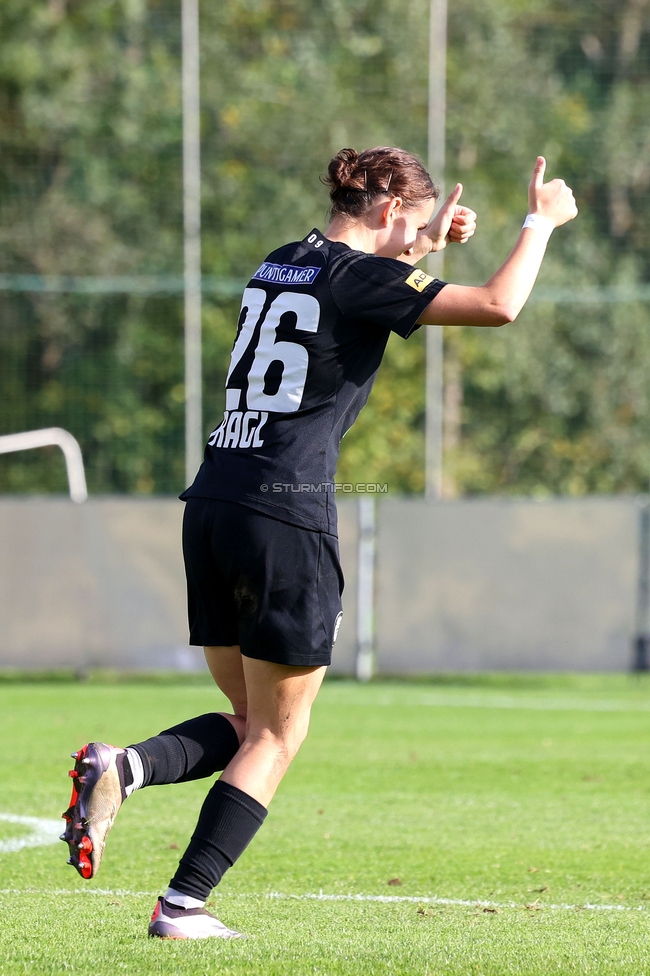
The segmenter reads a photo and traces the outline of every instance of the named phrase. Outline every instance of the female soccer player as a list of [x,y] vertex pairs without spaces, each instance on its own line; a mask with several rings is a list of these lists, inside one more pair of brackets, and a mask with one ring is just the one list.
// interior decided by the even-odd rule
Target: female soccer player
[[300,242],[283,245],[262,262],[245,290],[227,378],[225,416],[208,440],[203,463],[192,486],[181,496],[186,502],[183,543],[187,576],[191,643],[204,646],[208,667],[232,705],[233,714],[213,713],[194,718],[124,750],[94,742],[74,753],[73,790],[63,838],[70,846],[70,861],[85,879],[97,874],[107,834],[122,802],[133,791],[149,785],[182,782],[223,772],[206,797],[193,835],[164,896],[159,897],[148,932],[162,938],[238,937],[203,907],[208,896],[260,828],[273,795],[307,732],[311,708],[330,660],[341,610],[342,575],[339,565],[333,483],[341,439],[365,404],[391,331],[407,339],[421,324],[499,326],[515,319],[532,290],[551,231],[577,214],[573,193],[560,179],[544,185],[545,160],[538,157],[529,189],[528,218],[508,259],[483,287],[448,285],[410,266],[450,242],[465,243],[474,232],[476,214],[458,203],[463,188],[458,184],[433,220],[437,189],[419,160],[399,148],[375,148],[364,152],[344,148],[328,165],[332,220],[325,234],[315,228]]

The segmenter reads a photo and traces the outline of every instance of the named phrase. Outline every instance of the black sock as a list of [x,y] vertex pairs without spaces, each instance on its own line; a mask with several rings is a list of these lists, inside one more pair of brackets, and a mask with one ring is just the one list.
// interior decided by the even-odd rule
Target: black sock
[[248,845],[262,824],[267,814],[267,809],[246,793],[222,780],[218,780],[207,795],[200,813],[198,823],[174,877],[170,882],[170,887],[186,895],[205,900],[228,868],[232,866]]
[[238,736],[231,722],[220,713],[209,713],[189,720],[162,732],[158,735],[129,747],[135,749],[142,759],[144,774],[143,786],[185,782],[210,776],[226,767],[239,748]]

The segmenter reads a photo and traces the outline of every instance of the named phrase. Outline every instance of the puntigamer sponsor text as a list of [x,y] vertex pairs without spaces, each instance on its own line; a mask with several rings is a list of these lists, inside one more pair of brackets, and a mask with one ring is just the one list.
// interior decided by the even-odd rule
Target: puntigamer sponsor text
[[313,283],[321,268],[311,267],[302,267],[291,265],[283,265],[267,262],[263,262],[252,277],[259,280],[284,284],[301,284],[308,285]]

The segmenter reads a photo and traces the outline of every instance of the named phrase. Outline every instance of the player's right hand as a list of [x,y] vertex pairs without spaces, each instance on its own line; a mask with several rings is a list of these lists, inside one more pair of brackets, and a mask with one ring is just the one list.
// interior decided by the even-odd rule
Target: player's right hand
[[531,181],[528,189],[529,213],[538,214],[552,221],[556,228],[576,217],[578,211],[573,192],[562,179],[555,179],[545,184],[544,177],[546,166],[545,157],[539,156],[536,161]]

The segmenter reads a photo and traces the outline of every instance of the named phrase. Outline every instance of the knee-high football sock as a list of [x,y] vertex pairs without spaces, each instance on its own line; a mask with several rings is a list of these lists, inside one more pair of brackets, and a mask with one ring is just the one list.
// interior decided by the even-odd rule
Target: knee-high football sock
[[210,790],[202,807],[197,825],[187,849],[182,857],[175,875],[169,884],[175,895],[181,894],[204,902],[228,868],[232,866],[248,845],[262,824],[267,814],[267,809],[251,796],[222,780],[218,780]]
[[185,782],[210,776],[226,767],[239,748],[238,736],[231,722],[220,713],[209,713],[189,720],[164,731],[158,735],[128,747],[126,756],[133,779],[133,789],[151,785]]

